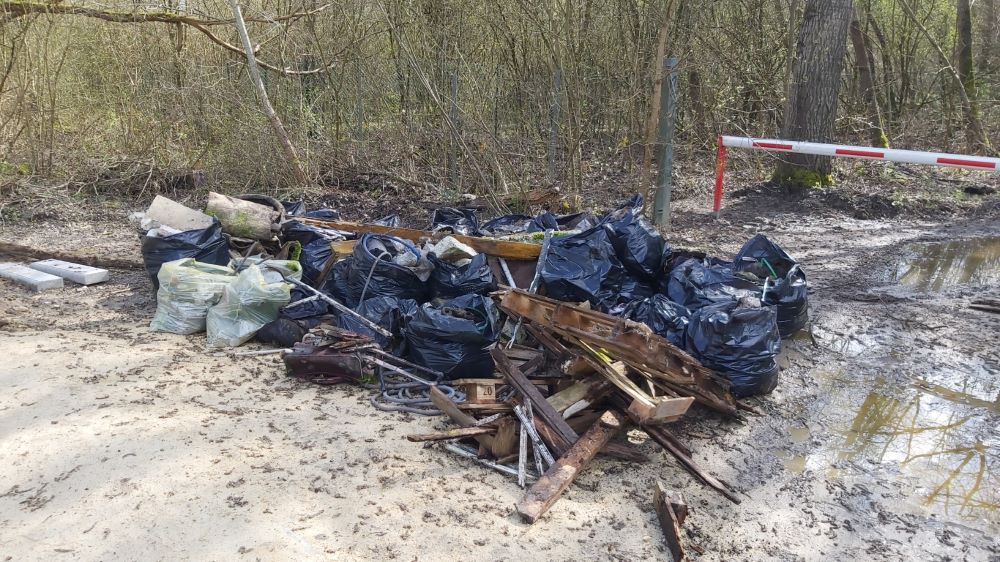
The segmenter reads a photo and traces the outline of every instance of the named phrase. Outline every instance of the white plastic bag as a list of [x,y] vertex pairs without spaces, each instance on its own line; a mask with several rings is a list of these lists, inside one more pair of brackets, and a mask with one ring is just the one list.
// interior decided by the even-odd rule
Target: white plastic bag
[[297,261],[267,261],[259,265],[253,264],[240,271],[235,281],[226,287],[221,300],[208,311],[207,322],[208,347],[236,347],[252,338],[256,332],[266,324],[276,319],[280,308],[289,302],[291,285],[281,280],[282,276],[277,271],[296,279],[301,278],[301,268]]
[[227,267],[198,262],[193,258],[184,258],[162,264],[158,274],[159,288],[157,292],[157,309],[150,325],[151,330],[186,335],[206,330],[206,318],[209,308],[216,304],[222,296],[225,288],[236,279],[235,271]]

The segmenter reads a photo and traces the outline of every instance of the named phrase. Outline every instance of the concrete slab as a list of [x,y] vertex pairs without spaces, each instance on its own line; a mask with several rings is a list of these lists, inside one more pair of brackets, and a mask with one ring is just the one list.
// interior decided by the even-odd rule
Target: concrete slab
[[207,228],[213,224],[213,220],[211,216],[183,205],[163,196],[157,195],[146,212],[145,216],[167,226],[183,231]]
[[0,263],[0,278],[4,278],[25,286],[34,291],[40,291],[57,288],[63,288],[64,282],[62,278],[15,263]]
[[107,270],[55,259],[50,259],[32,263],[29,267],[33,269],[53,275],[84,285],[89,285],[106,281],[110,278]]

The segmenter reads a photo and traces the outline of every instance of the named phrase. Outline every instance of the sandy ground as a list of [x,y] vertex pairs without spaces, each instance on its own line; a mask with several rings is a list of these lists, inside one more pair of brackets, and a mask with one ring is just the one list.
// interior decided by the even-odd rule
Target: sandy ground
[[[521,492],[510,479],[438,449],[404,441],[403,435],[448,427],[442,419],[376,411],[362,388],[314,386],[288,378],[276,357],[242,357],[205,349],[204,335],[185,337],[150,332],[147,327],[156,303],[148,282],[139,271],[115,270],[108,284],[33,294],[4,281],[0,286],[0,434],[0,559],[7,560],[293,560],[651,560],[668,558],[650,499],[656,479],[684,493],[693,509],[685,526],[688,542],[706,550],[699,560],[1000,560],[1000,494],[999,435],[1000,316],[970,311],[967,302],[998,290],[968,282],[935,293],[895,283],[896,265],[914,243],[1000,234],[996,219],[919,221],[904,218],[863,221],[831,212],[819,217],[777,207],[737,201],[719,224],[682,202],[671,240],[729,255],[752,233],[764,231],[801,260],[810,278],[812,333],[784,342],[782,379],[774,394],[751,401],[765,414],[738,425],[700,411],[675,426],[698,462],[740,490],[739,506],[701,486],[636,430],[627,436],[653,459],[641,466],[599,457],[543,519],[531,527],[520,522],[513,508]],[[137,243],[126,227],[82,219],[73,224],[11,225],[0,231],[0,240],[34,245],[53,238],[66,248],[138,257]]]

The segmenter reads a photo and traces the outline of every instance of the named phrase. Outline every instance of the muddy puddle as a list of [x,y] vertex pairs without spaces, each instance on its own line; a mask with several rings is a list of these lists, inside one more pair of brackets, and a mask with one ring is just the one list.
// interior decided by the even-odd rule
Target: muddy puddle
[[791,447],[776,453],[786,470],[795,473],[811,470],[831,479],[849,480],[853,482],[887,481],[897,485],[912,510],[942,514],[947,519],[978,524],[994,532],[1000,532],[1000,434],[995,430],[1000,421],[1000,381],[986,370],[975,373],[957,373],[944,384],[923,379],[902,385],[888,380],[860,381],[839,370],[821,368],[813,372],[822,389],[821,407],[836,421],[817,432],[807,426],[790,426],[787,437]]
[[940,291],[955,285],[964,284],[983,286],[995,286],[1000,284],[1000,237],[987,237],[930,244],[914,245],[908,248],[904,258],[895,267],[894,281],[911,286],[920,291]]

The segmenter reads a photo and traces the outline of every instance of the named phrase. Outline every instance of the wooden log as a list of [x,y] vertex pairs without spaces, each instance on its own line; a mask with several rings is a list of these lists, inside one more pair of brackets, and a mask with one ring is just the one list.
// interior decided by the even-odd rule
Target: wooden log
[[407,440],[413,442],[437,441],[491,434],[498,430],[494,427],[461,427],[439,432],[424,434],[413,434],[405,436]]
[[[683,545],[680,527],[687,512],[687,507],[682,498],[679,499],[679,504],[674,500],[672,500],[673,494],[667,491],[661,482],[657,482],[654,489],[654,504],[658,519],[669,549],[673,558],[674,562],[681,562],[687,559]],[[683,506],[683,515],[679,515],[673,505]]]
[[517,511],[527,522],[533,523],[541,517],[570,485],[604,445],[624,426],[625,421],[620,413],[609,410],[561,457],[549,469],[528,491],[517,505]]
[[360,233],[371,233],[391,235],[418,243],[425,239],[437,240],[451,235],[457,240],[471,247],[478,252],[493,256],[514,260],[533,260],[538,258],[541,248],[540,244],[475,237],[456,234],[441,233],[398,227],[389,227],[380,225],[338,221],[303,218],[296,218],[303,223],[336,230]]
[[209,192],[205,213],[218,217],[224,232],[233,236],[261,240],[270,240],[273,236],[272,226],[280,215],[277,211],[270,207],[256,203],[226,196],[215,192]]
[[555,438],[553,443],[549,443],[556,455],[563,455],[578,438],[577,434],[568,426],[560,413],[556,411],[529,379],[523,375],[517,367],[512,364],[501,348],[494,348],[491,353],[498,369],[512,386],[517,389],[524,398],[532,402],[536,419],[540,419],[555,431]]

